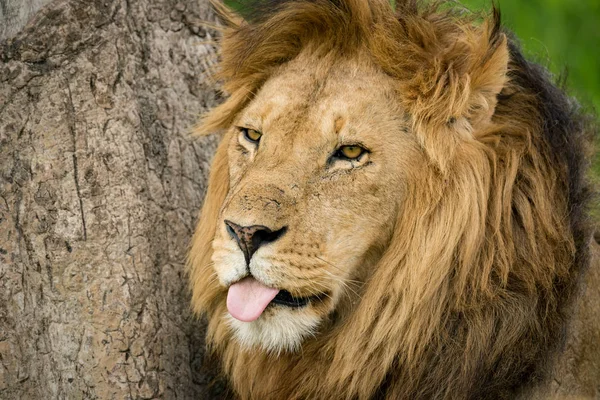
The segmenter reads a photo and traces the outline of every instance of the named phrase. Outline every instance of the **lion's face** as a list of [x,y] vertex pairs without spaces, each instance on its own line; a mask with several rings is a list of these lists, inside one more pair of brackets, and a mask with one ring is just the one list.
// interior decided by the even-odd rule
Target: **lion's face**
[[394,100],[392,82],[383,74],[365,64],[359,68],[341,63],[332,70],[321,72],[316,61],[300,57],[267,81],[257,95],[240,114],[231,129],[228,151],[230,184],[228,195],[223,203],[213,245],[213,260],[220,284],[228,288],[229,324],[242,344],[275,351],[296,349],[305,337],[317,333],[320,324],[335,310],[340,314],[357,299],[361,284],[367,278],[390,238],[402,203],[404,181],[422,157],[415,140],[409,133],[398,105]]

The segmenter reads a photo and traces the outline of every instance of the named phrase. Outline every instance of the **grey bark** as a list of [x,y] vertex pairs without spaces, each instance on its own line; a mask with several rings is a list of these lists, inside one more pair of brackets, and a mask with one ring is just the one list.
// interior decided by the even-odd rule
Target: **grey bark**
[[[214,139],[192,140],[188,133],[200,114],[219,100],[211,76],[216,60],[213,32],[204,21],[215,21],[206,0],[56,0],[41,9],[17,35],[11,33],[19,23],[7,25],[5,19],[12,0],[0,0],[4,26],[0,38],[0,399],[149,399],[154,398],[213,399],[223,395],[211,364],[204,359],[204,326],[191,315],[184,266],[186,252],[205,190],[209,164],[216,144]],[[31,11],[42,2],[33,0],[19,5]]]

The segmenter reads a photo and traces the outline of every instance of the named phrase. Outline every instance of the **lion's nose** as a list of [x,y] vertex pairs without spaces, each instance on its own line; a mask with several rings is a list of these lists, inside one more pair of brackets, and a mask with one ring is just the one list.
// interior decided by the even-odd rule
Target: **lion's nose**
[[225,220],[226,228],[230,236],[235,239],[243,253],[247,264],[249,264],[251,257],[258,249],[262,245],[273,242],[280,238],[286,231],[287,227],[274,231],[267,227],[260,225],[256,225],[244,227],[227,220]]

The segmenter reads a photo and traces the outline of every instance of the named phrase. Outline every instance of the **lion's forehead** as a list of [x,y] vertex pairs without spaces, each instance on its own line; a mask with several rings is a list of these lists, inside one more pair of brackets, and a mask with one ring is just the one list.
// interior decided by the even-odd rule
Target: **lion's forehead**
[[[367,134],[373,130],[374,125],[386,125],[396,114],[396,105],[389,102],[385,91],[392,90],[391,83],[374,71],[366,70],[361,74],[351,72],[357,79],[348,79],[344,77],[345,68],[320,77],[306,71],[290,68],[267,81],[255,98],[243,113],[240,122],[250,124],[267,135],[285,134],[287,139],[294,138],[297,142],[293,148],[297,150],[309,145],[316,147],[338,141],[338,135],[343,127],[352,128],[354,133]],[[278,149],[288,152],[288,148]],[[319,138],[325,141],[314,142]]]

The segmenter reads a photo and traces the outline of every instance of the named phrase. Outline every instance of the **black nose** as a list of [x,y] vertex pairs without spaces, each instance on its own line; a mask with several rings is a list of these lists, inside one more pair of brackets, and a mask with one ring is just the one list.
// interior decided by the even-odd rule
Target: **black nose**
[[236,240],[245,257],[246,263],[249,264],[251,258],[261,245],[273,242],[281,237],[286,232],[287,226],[275,231],[265,226],[259,225],[255,225],[246,227],[238,225],[225,219],[226,228],[231,237]]

